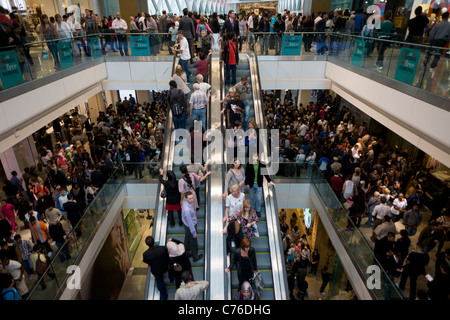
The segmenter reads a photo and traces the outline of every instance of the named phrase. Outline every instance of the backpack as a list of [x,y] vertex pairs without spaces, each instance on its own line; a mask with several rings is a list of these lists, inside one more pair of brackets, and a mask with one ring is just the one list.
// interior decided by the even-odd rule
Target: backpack
[[[173,115],[174,116],[180,116],[184,111],[184,109],[181,102],[179,101],[175,101],[171,103],[171,107]],[[171,93],[169,91],[169,100],[170,102],[170,97]]]

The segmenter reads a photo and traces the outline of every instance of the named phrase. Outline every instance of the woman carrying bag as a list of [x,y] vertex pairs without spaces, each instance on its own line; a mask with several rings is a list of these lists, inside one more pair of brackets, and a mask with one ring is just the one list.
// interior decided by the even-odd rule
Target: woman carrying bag
[[159,171],[160,175],[159,180],[164,186],[164,190],[166,195],[166,210],[168,213],[168,218],[170,225],[172,228],[175,226],[174,215],[174,211],[178,213],[179,225],[181,226],[183,225],[181,217],[181,195],[179,191],[178,184],[175,173],[170,170],[167,173],[167,180],[163,180],[163,169],[160,168]]
[[174,278],[177,290],[181,284],[181,274],[185,271],[189,271],[193,279],[192,267],[189,258],[186,254],[184,244],[180,241],[176,239],[169,238],[166,246],[168,251],[169,257],[169,278],[172,283]]
[[238,287],[241,288],[243,283],[246,281],[250,281],[253,279],[254,273],[257,273],[257,264],[255,248],[251,247],[251,242],[245,237],[241,242],[240,247],[235,250],[231,263],[229,267],[224,270],[228,274],[233,267],[236,267],[239,283]]

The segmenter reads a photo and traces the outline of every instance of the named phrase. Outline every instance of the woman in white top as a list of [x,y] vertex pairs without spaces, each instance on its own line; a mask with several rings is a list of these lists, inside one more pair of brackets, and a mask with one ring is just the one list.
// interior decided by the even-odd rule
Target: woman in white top
[[98,189],[92,186],[90,181],[88,180],[87,180],[84,185],[85,199],[86,203],[89,204],[93,201],[95,193],[96,193]]
[[392,217],[392,221],[395,222],[399,221],[403,215],[406,211],[407,203],[407,201],[402,193],[398,194],[398,198],[394,199],[393,204],[391,208]]
[[245,199],[245,194],[240,190],[240,186],[236,184],[235,184],[230,187],[231,194],[226,197],[225,214],[224,218],[223,219],[223,223],[227,222],[223,230],[223,234],[227,234],[228,222],[228,217],[232,215],[237,211],[241,209],[244,201]]
[[226,199],[228,195],[228,186],[233,185],[237,184],[240,188],[240,190],[243,194],[245,186],[244,184],[245,180],[245,171],[240,162],[239,159],[235,158],[233,164],[228,171],[227,175],[225,179],[225,191],[222,196],[224,200],[225,199]]
[[177,65],[175,72],[176,73],[172,76],[171,80],[174,80],[177,84],[177,88],[182,90],[183,91],[185,95],[189,94],[191,91],[187,85],[186,86],[187,78],[187,77],[182,68],[181,65]]
[[69,26],[66,22],[62,20],[62,18],[60,14],[56,14],[55,17],[56,21],[55,26],[61,39],[68,39],[65,41],[69,41],[73,36],[73,34],[70,27]]
[[343,196],[346,200],[351,196],[353,195],[355,186],[354,185],[353,181],[351,180],[351,176],[348,176],[346,180],[343,185],[343,189],[342,190]]

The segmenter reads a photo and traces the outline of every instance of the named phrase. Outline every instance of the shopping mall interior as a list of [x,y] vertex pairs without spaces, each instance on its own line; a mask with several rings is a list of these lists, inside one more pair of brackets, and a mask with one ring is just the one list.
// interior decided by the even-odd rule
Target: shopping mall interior
[[[449,289],[450,247],[448,241],[450,185],[450,52],[447,45],[411,44],[399,39],[416,6],[423,6],[428,17],[440,19],[450,2],[420,1],[343,1],[339,0],[295,1],[186,1],[189,10],[209,17],[214,11],[225,17],[229,10],[245,14],[286,15],[285,9],[305,15],[322,11],[367,9],[368,5],[379,5],[379,12],[393,10],[397,38],[388,40],[367,38],[357,33],[299,29],[283,35],[246,30],[237,41],[224,42],[218,33],[212,33],[209,42],[201,37],[188,38],[158,27],[163,9],[178,23],[173,14],[182,16],[184,1],[2,0],[1,22],[11,14],[24,29],[20,45],[9,43],[0,47],[0,125],[1,275],[11,273],[15,289],[23,300],[164,300],[162,285],[169,301],[177,298],[180,274],[171,263],[160,281],[144,257],[149,247],[146,241],[151,235],[157,246],[166,246],[174,240],[183,244],[182,256],[194,281],[207,281],[208,285],[200,295],[202,300],[232,300],[241,294],[242,276],[233,263],[236,250],[246,237],[255,253],[261,288],[253,276],[250,289],[262,300],[448,300]],[[39,33],[42,15],[79,13],[81,21],[87,21],[86,8],[105,18],[119,12],[128,25],[138,11],[156,15],[156,30],[119,32],[106,22],[95,31],[76,31],[67,38],[47,38]],[[181,187],[185,182],[195,196],[196,238],[181,214],[183,206],[171,203],[167,179],[176,178],[178,200],[184,202]],[[427,262],[416,274],[409,265],[420,252],[427,256]],[[192,61],[181,53],[175,54],[175,42],[192,46]],[[185,102],[185,111],[177,115],[172,92]],[[238,213],[250,202],[253,225]],[[16,239],[17,234],[33,248],[27,253]],[[19,261],[20,277],[10,271],[13,260]],[[251,150],[260,154],[259,165],[252,164]],[[195,180],[193,186],[186,181],[186,169]],[[248,166],[256,178],[247,184]],[[76,202],[76,215],[65,203]],[[227,222],[227,217],[242,224],[238,227]],[[45,254],[46,263],[39,262],[40,250]],[[41,227],[32,226],[33,215]],[[2,293],[12,285],[2,283]],[[239,193],[240,208],[234,210]],[[237,52],[231,60],[229,50]]]

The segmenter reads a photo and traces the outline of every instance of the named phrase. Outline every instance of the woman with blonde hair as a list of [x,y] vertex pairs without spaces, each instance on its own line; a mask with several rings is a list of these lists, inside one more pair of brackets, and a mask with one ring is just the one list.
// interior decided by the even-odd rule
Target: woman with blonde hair
[[235,212],[240,210],[241,209],[245,199],[245,195],[241,190],[240,186],[237,184],[233,184],[230,188],[230,194],[226,197],[225,214],[224,218],[223,219],[223,223],[227,223],[226,224],[223,230],[223,234],[226,234],[227,232],[229,221],[229,216],[233,215]]
[[243,236],[251,241],[252,237],[254,236],[258,237],[259,235],[256,227],[259,220],[255,210],[253,208],[250,200],[246,199],[243,203],[242,208],[230,216],[228,220],[230,222],[235,220],[239,222],[242,230]]
[[231,165],[229,170],[225,179],[225,191],[222,196],[224,200],[225,199],[226,199],[228,195],[228,188],[231,184],[231,186],[236,185],[238,185],[242,194],[244,192],[245,184],[244,186],[245,178],[245,171],[239,159],[235,158],[232,165]]
[[171,80],[174,80],[177,84],[177,88],[182,90],[185,95],[187,100],[187,95],[191,92],[190,88],[187,85],[187,77],[181,65],[177,65],[175,71],[174,75],[171,78]]

